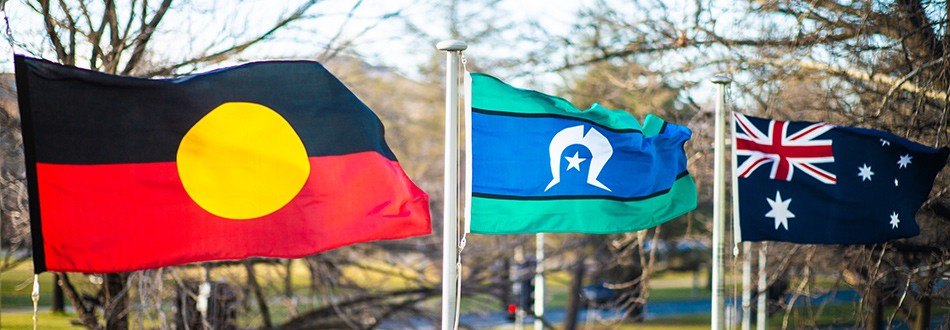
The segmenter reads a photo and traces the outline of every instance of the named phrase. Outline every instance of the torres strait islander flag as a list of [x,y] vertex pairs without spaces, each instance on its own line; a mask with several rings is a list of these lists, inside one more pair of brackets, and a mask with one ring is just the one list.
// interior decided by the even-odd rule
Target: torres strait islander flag
[[253,63],[175,79],[155,80],[113,76],[17,55],[15,63],[28,173],[35,272],[52,271],[101,272],[131,271],[200,261],[238,259],[254,256],[299,257],[359,242],[424,235],[431,232],[427,195],[410,181],[384,140],[383,126],[375,114],[319,63],[303,61]]
[[835,126],[825,123],[768,120],[734,113],[735,176],[738,183],[737,219],[742,241],[780,241],[811,244],[869,244],[919,235],[920,230],[915,221],[916,213],[929,194],[936,174],[944,168],[950,148],[933,149],[886,132],[855,127]]
[[491,76],[473,73],[471,77],[470,112],[471,190],[469,231],[483,234],[506,234],[552,232],[572,232],[602,234],[626,232],[650,228],[684,214],[696,208],[697,196],[696,185],[687,170],[684,143],[692,136],[689,128],[665,122],[657,116],[648,115],[642,125],[628,112],[607,109],[595,104],[591,109],[582,111],[564,99],[513,87]]

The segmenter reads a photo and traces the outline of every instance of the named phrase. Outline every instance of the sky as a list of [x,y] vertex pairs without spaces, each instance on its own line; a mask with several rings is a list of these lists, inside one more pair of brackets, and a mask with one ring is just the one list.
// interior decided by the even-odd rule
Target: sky
[[[322,53],[327,42],[339,33],[339,40],[353,40],[355,49],[363,59],[373,64],[393,67],[405,74],[410,74],[419,65],[427,61],[436,50],[435,45],[412,36],[405,30],[403,20],[398,18],[379,19],[388,14],[397,13],[404,18],[428,29],[424,32],[435,38],[448,38],[449,33],[441,16],[445,14],[438,1],[428,0],[363,1],[355,0],[321,1],[308,11],[309,17],[281,31],[265,44],[250,48],[234,61],[244,61],[261,58],[305,58]],[[176,4],[168,13],[159,28],[161,33],[156,34],[151,44],[157,52],[171,59],[184,53],[194,54],[240,38],[240,34],[252,35],[261,33],[279,17],[295,9],[299,1],[245,0],[238,5],[228,1],[188,1],[188,7]],[[538,20],[550,31],[566,34],[579,2],[563,0],[547,1],[507,1],[500,4],[499,9],[509,16],[508,20]],[[20,1],[14,0],[8,2],[6,12],[10,19],[10,28],[17,43],[34,45],[45,45],[43,57],[54,60],[46,39],[40,40],[44,33],[39,15]],[[515,46],[508,50],[496,44],[488,45],[471,44],[468,52],[472,57],[480,54],[518,51]],[[12,72],[12,59],[8,43],[0,46],[0,72]],[[351,17],[346,15],[355,4],[361,4]],[[24,49],[18,47],[16,53],[24,53]]]
[[[370,64],[387,67],[407,77],[421,79],[420,67],[426,64],[435,56],[441,57],[434,44],[451,36],[447,27],[445,2],[436,0],[325,0],[318,3],[308,11],[308,17],[282,30],[267,40],[227,62],[188,69],[197,72],[259,59],[311,59],[325,51],[325,45],[337,35],[337,42],[353,40],[352,54]],[[301,1],[245,0],[241,1],[212,0],[204,1],[176,2],[163,21],[151,43],[156,56],[167,62],[175,62],[190,54],[215,51],[243,37],[262,33],[280,17],[294,10]],[[471,15],[471,27],[462,33],[476,33],[491,18],[501,23],[535,21],[540,29],[554,36],[569,36],[579,10],[595,0],[524,0],[520,1],[501,1],[496,9],[486,10],[464,0],[460,5],[460,15]],[[34,54],[54,61],[40,16],[24,4],[24,0],[9,0],[6,9],[14,39],[19,44],[29,44]],[[482,60],[502,57],[517,58],[526,48],[538,47],[539,41],[524,40],[523,30],[514,30],[486,40],[470,41],[465,56],[476,63]],[[523,65],[516,72],[486,67],[487,72],[507,80],[514,85],[554,93],[565,84],[562,74],[547,72],[543,67]],[[0,43],[0,72],[13,72],[11,49],[7,43]],[[411,22],[423,29],[427,39],[407,31],[405,21]],[[713,89],[710,85],[698,90],[693,97],[706,100]],[[649,60],[659,65],[678,59],[669,57]],[[564,53],[549,56],[554,61],[564,60]],[[630,6],[620,3],[615,7],[626,12]],[[379,19],[398,12],[399,18]],[[352,16],[348,14],[355,4],[359,6]],[[629,16],[642,15],[646,13],[630,11]],[[21,48],[16,48],[17,53],[30,53]],[[81,50],[79,54],[89,54],[90,50]]]

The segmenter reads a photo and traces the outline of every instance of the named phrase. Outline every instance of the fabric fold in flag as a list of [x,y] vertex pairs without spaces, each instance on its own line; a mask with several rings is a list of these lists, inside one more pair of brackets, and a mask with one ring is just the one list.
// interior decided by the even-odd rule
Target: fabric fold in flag
[[250,257],[300,257],[358,242],[409,237],[431,233],[427,195],[412,183],[384,140],[383,125],[375,114],[319,63],[305,61],[259,62],[174,79],[154,80],[108,75],[17,55],[15,63],[29,184],[35,271],[115,272],[129,271],[202,261],[240,259]]
[[506,234],[552,232],[570,232],[602,234],[628,232],[653,227],[693,210],[696,206],[696,186],[686,167],[684,144],[692,135],[688,128],[666,122],[649,114],[642,125],[629,113],[596,105],[582,112],[566,100],[534,91],[515,88],[491,76],[473,73],[471,77],[470,150],[471,173],[470,232],[484,234]]
[[916,236],[921,232],[915,220],[916,213],[929,194],[936,174],[945,166],[950,148],[933,149],[883,131],[810,122],[769,120],[734,113],[735,122],[733,140],[735,148],[734,169],[738,185],[738,219],[741,241],[780,241],[808,244],[869,244]]

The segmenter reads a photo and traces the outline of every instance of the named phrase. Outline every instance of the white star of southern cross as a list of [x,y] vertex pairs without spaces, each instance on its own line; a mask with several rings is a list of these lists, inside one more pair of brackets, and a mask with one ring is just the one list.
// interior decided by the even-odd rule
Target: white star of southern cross
[[895,187],[897,187],[899,182],[898,181],[897,177],[896,179],[895,177],[894,182]]
[[882,138],[880,140],[881,144],[882,142],[882,147],[886,145],[889,145],[890,143],[890,142]]
[[569,163],[567,169],[567,170],[576,169],[580,172],[580,163],[586,160],[586,158],[579,158],[579,152],[575,152],[575,155],[572,157],[565,157],[565,158]]
[[796,216],[788,210],[791,200],[789,199],[783,201],[779,191],[777,191],[775,200],[767,198],[767,200],[772,209],[764,216],[774,218],[775,224],[775,229],[778,230],[779,226],[783,226],[788,231],[788,219]]
[[888,222],[892,225],[892,229],[894,229],[898,228],[898,223],[899,225],[900,221],[896,212],[893,212],[890,216],[890,222]]
[[864,181],[868,181],[872,180],[871,177],[874,173],[875,172],[871,171],[871,167],[869,167],[865,164],[863,164],[862,167],[859,167],[859,172],[857,175],[861,177],[863,182]]
[[900,160],[897,163],[899,164],[899,168],[903,168],[907,167],[908,164],[912,163],[911,160],[913,157],[908,154],[906,155],[900,156]]

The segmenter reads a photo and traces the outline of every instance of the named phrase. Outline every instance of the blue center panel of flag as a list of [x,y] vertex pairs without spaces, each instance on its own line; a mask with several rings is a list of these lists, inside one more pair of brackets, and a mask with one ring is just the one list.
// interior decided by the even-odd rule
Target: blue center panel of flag
[[[632,130],[614,130],[585,121],[562,117],[514,116],[480,113],[476,110],[472,115],[473,135],[480,137],[473,141],[473,193],[496,196],[508,196],[513,198],[542,199],[562,197],[573,198],[595,197],[631,200],[667,191],[677,177],[686,173],[686,162],[681,144],[689,138],[689,130],[670,124],[670,129],[678,130],[673,134],[663,134],[645,138],[640,132]],[[584,142],[572,143],[570,139],[554,138],[563,132],[572,132]],[[556,155],[551,157],[552,148]]]

